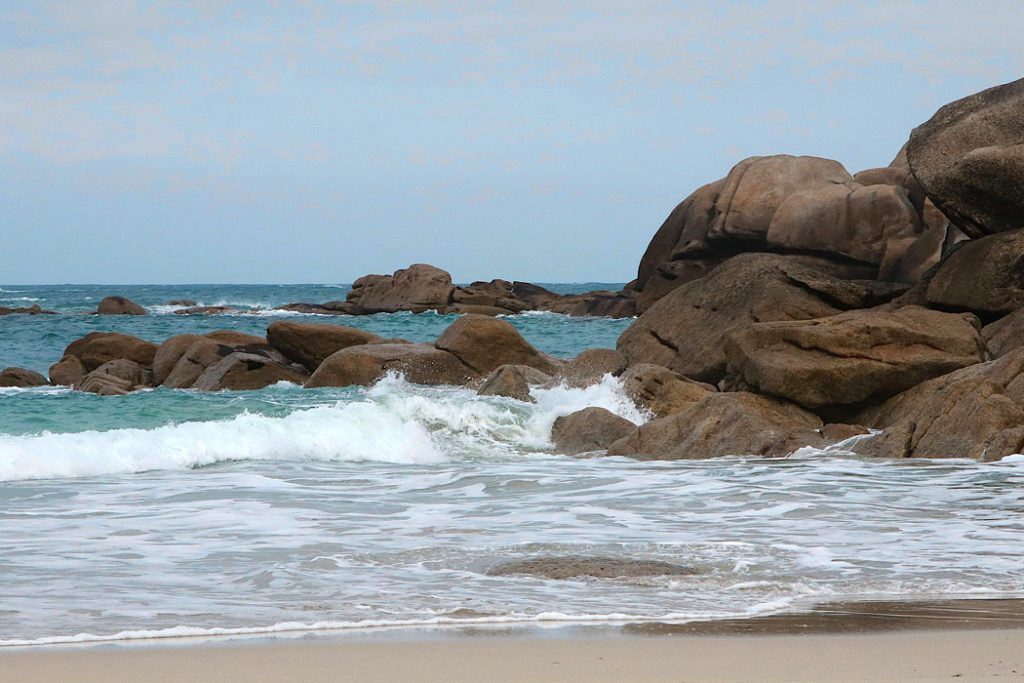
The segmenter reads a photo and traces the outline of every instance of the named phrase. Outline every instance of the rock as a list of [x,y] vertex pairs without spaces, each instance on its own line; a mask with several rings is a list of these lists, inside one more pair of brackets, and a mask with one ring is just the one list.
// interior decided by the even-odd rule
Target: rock
[[0,371],[0,387],[13,387],[26,388],[38,386],[43,386],[48,384],[47,379],[40,374],[34,371],[18,367],[8,367]]
[[922,383],[890,399],[881,405],[869,408],[858,415],[858,421],[868,426],[883,430],[881,434],[860,441],[851,449],[860,454],[879,457],[968,458],[990,461],[1020,452],[1024,446],[1024,348],[1016,350],[996,360],[968,367]]
[[508,397],[527,402],[535,402],[530,393],[530,384],[541,384],[551,379],[549,375],[525,365],[502,365],[495,369],[485,378],[477,392],[480,395],[491,395]]
[[617,318],[632,317],[636,315],[636,295],[631,292],[614,292],[599,290],[576,295],[564,296],[561,301],[552,304],[548,310],[576,317],[584,316]]
[[841,309],[866,307],[883,303],[906,288],[885,289],[886,285],[838,280],[798,257],[751,253],[736,256],[726,261],[702,279],[690,282],[672,291],[641,315],[619,338],[617,347],[627,358],[630,364],[649,363],[664,366],[688,377],[716,384],[725,375],[726,363],[723,343],[727,337],[757,322],[819,318],[839,313]]
[[570,556],[549,556],[508,562],[500,564],[487,571],[487,575],[494,576],[527,575],[556,580],[586,577],[595,578],[624,578],[658,576],[684,576],[699,573],[693,568],[659,561],[604,557]]
[[1024,345],[1024,308],[1021,308],[982,328],[981,334],[988,358],[999,358]]
[[545,354],[540,353],[523,338],[513,325],[504,320],[478,315],[466,315],[453,322],[436,340],[435,345],[438,349],[452,353],[476,374],[485,375],[501,365],[509,364],[529,366],[551,375],[557,370],[559,363]]
[[826,252],[877,265],[882,262],[889,244],[895,240],[916,238],[922,231],[921,221],[904,188],[891,185],[862,186],[855,183],[846,183],[815,187],[790,194],[774,213],[766,235],[767,243],[777,248],[798,251]]
[[393,275],[367,275],[356,280],[347,296],[347,300],[361,313],[409,311],[417,313],[433,310],[445,313],[451,303],[454,289],[450,274],[443,270],[426,264],[415,264],[406,269],[396,271]]
[[927,195],[946,216],[969,236],[976,237],[1024,228],[1024,116],[1024,79],[985,90],[943,106],[931,119],[913,130],[907,147],[907,157],[911,171]]
[[210,338],[201,337],[192,343],[179,358],[171,370],[162,381],[162,385],[169,388],[182,389],[192,388],[200,377],[205,373],[206,369],[216,364],[235,351],[235,347],[227,344],[220,343]]
[[111,332],[92,332],[73,342],[64,350],[64,356],[72,355],[79,358],[87,372],[91,372],[110,360],[123,359],[131,360],[146,368],[152,367],[157,345],[134,336]]
[[612,349],[597,348],[585,350],[562,366],[555,375],[554,380],[571,388],[584,388],[601,382],[605,375],[619,376],[625,371],[627,363],[625,356],[621,353]]
[[853,180],[857,183],[864,186],[879,185],[889,185],[903,187],[909,175],[909,167],[899,167],[889,166],[885,167],[868,169],[858,172],[853,175]]
[[512,292],[514,296],[525,304],[525,310],[551,310],[552,306],[557,305],[562,299],[561,295],[534,284],[518,281],[514,281],[512,285]]
[[714,386],[691,380],[662,366],[640,363],[629,367],[622,376],[624,392],[641,408],[649,411],[657,417],[664,417],[676,413],[701,399],[709,393],[716,391]]
[[307,379],[306,375],[296,372],[292,369],[278,364],[261,355],[236,351],[229,354],[205,369],[202,374],[194,383],[193,388],[203,391],[238,390],[252,390],[261,389],[282,381],[301,384]]
[[192,307],[197,306],[197,302],[193,300],[185,299],[174,300],[168,301],[166,305],[171,306]]
[[60,361],[50,366],[48,373],[51,385],[72,385],[84,378],[87,372],[81,361],[77,356],[69,355],[65,355]]
[[825,442],[819,431],[823,425],[819,418],[793,404],[745,392],[710,393],[673,415],[653,420],[637,428],[629,435],[615,442],[608,450],[608,455],[625,455],[646,459],[672,460],[710,458],[729,455],[750,455],[764,457],[782,457],[804,446],[824,447]]
[[703,277],[722,262],[723,258],[717,257],[712,258],[679,260],[661,264],[657,268],[656,272],[647,280],[645,286],[636,299],[636,310],[638,314],[644,313],[651,305],[674,289],[686,283]]
[[637,428],[633,423],[603,408],[597,407],[590,407],[556,419],[552,429],[551,439],[558,452],[570,455],[576,455],[581,453],[605,450],[618,440],[632,433]]
[[122,358],[109,361],[92,371],[74,385],[74,389],[103,396],[123,395],[135,390],[149,385],[151,379],[148,372],[136,362]]
[[949,310],[972,311],[988,321],[1024,306],[1024,230],[991,235],[962,243],[939,265],[927,288],[926,297],[931,305]]
[[756,323],[729,336],[725,345],[729,375],[740,379],[755,391],[787,399],[813,410],[829,406],[845,406],[883,400],[928,379],[983,361],[984,355],[977,318],[969,314],[949,314],[909,305],[896,311],[858,310],[818,319]]
[[[296,312],[306,314],[331,315],[340,315],[353,314],[355,307],[347,302],[327,302],[324,304],[320,304],[301,302],[291,303],[278,307],[277,310]],[[331,307],[327,306],[331,303]]]
[[173,311],[174,314],[183,315],[210,315],[227,313],[237,311],[237,308],[230,306],[196,306]]
[[110,296],[101,300],[95,313],[100,314],[146,315],[147,311],[142,307],[126,298],[118,296]]
[[451,298],[458,312],[480,312],[468,309],[475,307],[491,308],[503,310],[509,313],[519,312],[526,309],[528,304],[517,297],[513,291],[513,284],[505,280],[497,279],[488,282],[476,281],[465,287],[455,287]]
[[12,308],[0,306],[0,315],[21,314],[28,314],[32,315],[39,314],[55,314],[55,311],[43,310],[37,303],[29,307],[16,307]]
[[856,436],[861,436],[870,434],[870,429],[862,425],[843,423],[830,423],[823,426],[821,430],[822,435],[828,443],[833,444],[841,442]]
[[323,361],[304,385],[308,388],[331,386],[372,385],[390,371],[401,373],[409,382],[427,385],[463,385],[474,375],[453,354],[440,350],[429,344],[366,344],[346,348],[336,352]]
[[155,353],[153,361],[153,383],[157,386],[161,385],[171,373],[181,358],[197,341],[209,341],[205,337],[192,334],[181,334],[169,338],[159,345]]
[[279,351],[287,358],[302,365],[312,373],[327,357],[339,350],[349,347],[381,340],[378,335],[358,329],[339,325],[310,323],[290,321],[275,321],[267,327],[267,340],[271,346]]
[[493,316],[511,315],[513,311],[508,309],[491,306],[471,304],[455,304],[452,308],[452,312],[459,314],[471,314]]
[[264,346],[269,348],[266,338],[233,330],[216,330],[202,335],[219,343],[235,346]]

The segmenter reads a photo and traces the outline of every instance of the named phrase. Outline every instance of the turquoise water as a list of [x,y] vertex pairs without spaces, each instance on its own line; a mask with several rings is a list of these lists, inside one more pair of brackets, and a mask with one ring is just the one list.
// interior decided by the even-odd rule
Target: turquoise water
[[[61,388],[0,389],[0,646],[139,639],[176,635],[269,634],[341,631],[377,627],[587,623],[734,618],[792,610],[828,600],[1024,596],[1020,559],[1024,503],[1024,455],[995,463],[862,460],[837,447],[824,451],[804,449],[780,461],[737,456],[705,461],[660,463],[608,457],[570,458],[556,454],[548,438],[555,418],[589,406],[601,406],[637,424],[647,420],[611,377],[588,389],[534,388],[535,404],[479,395],[461,387],[421,387],[390,376],[373,387],[307,389],[282,383],[260,391],[207,393],[161,389],[105,398]],[[174,334],[227,328],[258,334],[280,317],[354,325],[385,336],[430,342],[456,317],[427,313],[356,317],[286,316],[265,309],[288,302],[343,299],[344,286],[20,287],[0,286],[0,306],[38,305],[63,312],[54,316],[0,316],[0,366],[19,365],[45,373],[67,344],[92,330],[115,330],[158,342]],[[486,575],[499,562],[551,554],[585,554],[662,560],[695,567],[694,576],[562,581]],[[536,347],[565,359],[591,347],[612,347],[629,320],[588,319],[541,313],[507,318]],[[157,313],[143,317],[83,315],[111,293],[127,296]],[[175,316],[164,302],[181,298],[247,308],[243,313],[213,316]]]

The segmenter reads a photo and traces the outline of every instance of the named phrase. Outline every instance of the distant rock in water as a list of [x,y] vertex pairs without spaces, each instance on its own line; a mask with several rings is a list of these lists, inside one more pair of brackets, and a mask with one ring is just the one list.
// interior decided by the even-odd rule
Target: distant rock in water
[[175,300],[168,301],[166,305],[171,306],[192,307],[197,306],[197,302],[193,300],[185,299],[181,299]]
[[126,298],[118,296],[110,296],[101,300],[97,308],[96,313],[102,315],[146,315],[147,311],[142,307]]
[[55,314],[56,311],[44,310],[37,304],[30,307],[18,307],[12,308],[0,306],[0,315],[19,314],[28,314],[32,315],[39,314]]
[[195,306],[188,308],[180,309],[173,311],[174,314],[183,315],[194,315],[203,314],[207,315],[228,313],[237,311],[236,307],[220,305],[222,306]]
[[491,576],[502,576],[525,575],[557,580],[577,578],[605,578],[609,579],[660,576],[688,576],[700,573],[694,568],[661,561],[605,557],[569,556],[549,556],[509,562],[497,565],[486,572]]
[[38,386],[42,386],[48,384],[47,379],[37,372],[17,367],[8,367],[0,371],[0,387],[15,387],[26,388]]

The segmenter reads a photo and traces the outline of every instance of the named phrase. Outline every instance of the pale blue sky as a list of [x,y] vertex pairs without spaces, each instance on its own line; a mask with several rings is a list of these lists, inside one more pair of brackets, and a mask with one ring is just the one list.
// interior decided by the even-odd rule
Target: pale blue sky
[[777,153],[810,154],[838,159],[851,171],[888,164],[914,127],[947,101],[1024,75],[1024,14],[1018,1],[958,2],[464,2],[149,2],[126,0],[26,2],[3,0],[0,17],[0,283],[348,282],[361,275],[426,261],[450,270],[457,282],[499,277],[537,281],[628,281],[650,237],[677,202],[746,156]]

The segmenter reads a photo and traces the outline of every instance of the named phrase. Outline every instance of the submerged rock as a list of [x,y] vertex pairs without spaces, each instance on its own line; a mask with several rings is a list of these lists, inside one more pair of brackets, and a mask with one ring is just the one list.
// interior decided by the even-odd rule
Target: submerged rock
[[8,367],[0,371],[0,387],[15,387],[26,388],[47,385],[48,383],[47,379],[40,374],[34,371],[18,367]]
[[556,419],[553,425],[551,439],[558,452],[570,455],[605,450],[618,440],[632,433],[637,428],[633,423],[603,408],[597,407],[590,407]]
[[617,378],[625,371],[627,364],[626,357],[620,352],[612,349],[596,348],[585,350],[563,365],[555,375],[554,380],[563,383],[570,388],[584,388],[599,383],[607,374]]
[[491,372],[483,381],[477,392],[480,395],[490,395],[507,397],[526,402],[534,402],[535,400],[530,393],[530,384],[542,384],[550,380],[550,376],[534,368],[523,365],[502,365]]
[[13,308],[0,306],[0,315],[21,314],[27,314],[31,315],[42,314],[56,314],[56,312],[42,309],[37,303],[29,307],[15,307]]
[[694,568],[661,561],[606,557],[568,556],[549,556],[506,562],[493,567],[486,572],[489,576],[527,575],[556,580],[562,580],[576,578],[624,578],[658,576],[687,576],[699,573]]

